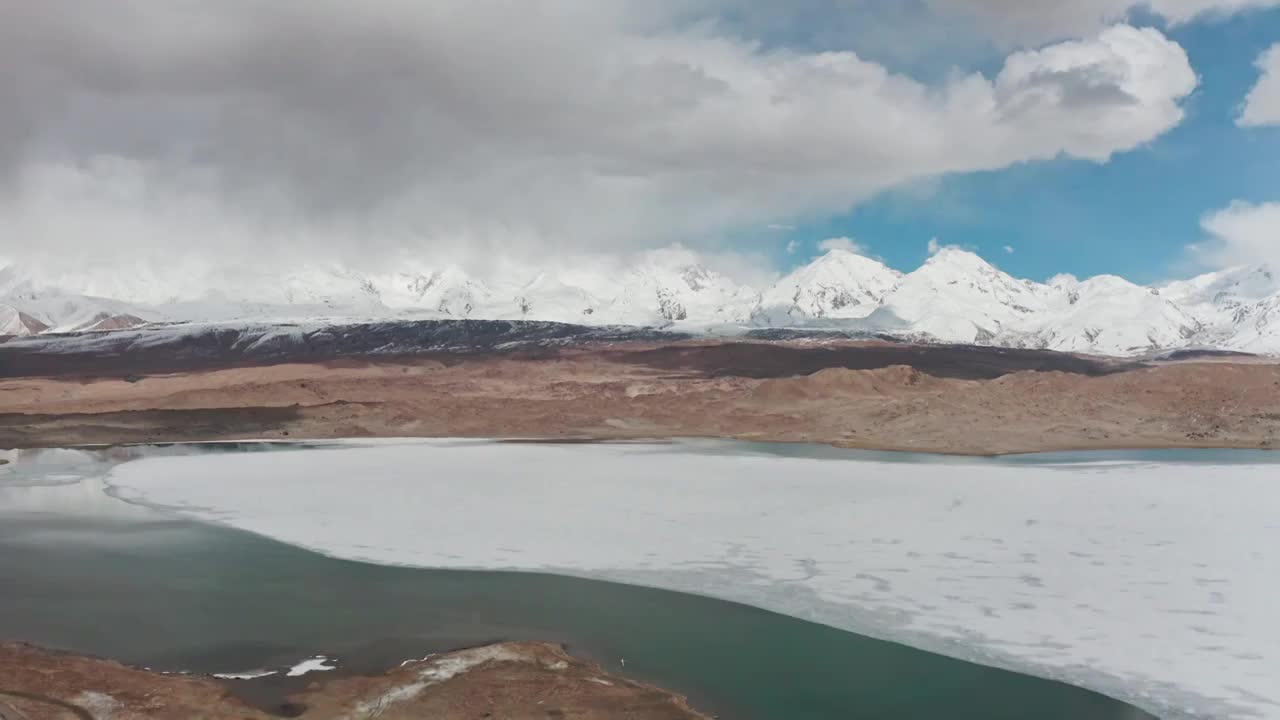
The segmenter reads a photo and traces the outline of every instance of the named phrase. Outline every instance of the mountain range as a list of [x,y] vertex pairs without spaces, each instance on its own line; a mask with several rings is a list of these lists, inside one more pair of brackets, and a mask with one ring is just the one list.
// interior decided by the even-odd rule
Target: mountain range
[[625,268],[566,267],[553,271],[511,270],[481,279],[455,266],[381,274],[360,273],[345,267],[305,267],[279,275],[228,275],[212,285],[168,283],[149,275],[39,280],[16,265],[0,268],[0,335],[15,336],[112,330],[155,323],[215,323],[414,318],[536,320],[589,325],[625,325],[728,333],[757,327],[868,332],[911,340],[986,345],[1129,356],[1188,348],[1205,348],[1280,355],[1280,281],[1267,267],[1236,267],[1158,286],[1142,286],[1109,274],[1082,280],[1062,275],[1044,283],[1014,278],[970,251],[943,247],[916,270],[905,274],[846,249],[833,249],[765,287],[749,287],[703,265],[693,253],[677,249],[653,251]]

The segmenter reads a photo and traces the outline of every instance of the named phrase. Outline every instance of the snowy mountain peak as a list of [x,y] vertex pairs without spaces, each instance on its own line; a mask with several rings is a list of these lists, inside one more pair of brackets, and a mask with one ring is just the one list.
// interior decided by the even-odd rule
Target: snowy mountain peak
[[[906,276],[878,261],[838,247],[796,268],[763,291],[741,284],[682,247],[636,254],[629,262],[581,260],[559,266],[531,267],[505,262],[474,276],[458,265],[409,265],[385,274],[368,274],[344,267],[303,265],[275,275],[259,270],[166,278],[154,271],[96,279],[84,274],[63,274],[37,281],[16,266],[0,267],[0,335],[109,330],[155,321],[191,322],[336,318],[371,319],[406,317],[546,320],[581,324],[698,327],[822,327],[890,334],[912,339],[1126,355],[1195,346],[1280,354],[1280,280],[1262,266],[1233,268],[1151,288],[1109,274],[1082,280],[1063,275],[1042,283],[1016,279],[969,251],[944,247]],[[116,300],[93,296],[87,289],[116,288]],[[154,297],[181,298],[156,304]]]
[[[972,252],[956,248],[943,248],[933,255],[917,270],[905,276],[902,284],[921,289],[930,288],[941,294],[952,295],[966,295],[975,298],[986,296],[998,303],[1013,306],[1021,305],[1033,309],[1040,302],[1032,298],[1044,295],[1048,287],[1029,281],[1020,281],[1005,273]],[[985,299],[982,304],[990,304]]]
[[927,259],[922,268],[945,268],[960,272],[968,272],[983,273],[996,270],[993,266],[980,256],[973,252],[956,247],[941,247]]
[[1114,354],[1131,354],[1186,345],[1202,328],[1201,323],[1162,296],[1158,289],[1138,285],[1114,275],[1103,275],[1066,285],[1058,285],[1054,288],[1066,294],[1053,298],[1052,314],[1034,334],[1040,346],[1063,351],[1089,352],[1105,346]]
[[831,250],[795,272],[792,276],[815,281],[833,281],[844,282],[853,281],[868,287],[884,287],[894,285],[902,277],[902,273],[892,269],[878,261],[847,250],[837,248]]
[[28,336],[38,334],[49,329],[48,325],[10,305],[0,305],[0,336]]
[[394,275],[367,278],[359,285],[372,297],[392,308],[401,309],[424,309],[454,317],[469,317],[489,300],[491,293],[486,285],[472,278],[459,267],[450,265],[440,268],[416,272],[401,272]]
[[602,302],[584,289],[570,285],[546,272],[542,272],[518,290],[515,297],[516,306],[520,319],[555,317],[574,322],[589,323]]
[[1104,293],[1119,294],[1136,293],[1150,295],[1159,295],[1160,291],[1155,288],[1141,286],[1115,275],[1098,275],[1076,283],[1075,289],[1087,293]]
[[942,248],[917,270],[904,276],[896,289],[886,297],[882,306],[871,318],[889,328],[896,328],[956,342],[1022,344],[1035,320],[1052,305],[1052,298],[1059,292],[1045,285],[1015,279],[971,252],[955,248]]
[[741,285],[724,275],[693,261],[697,257],[680,248],[679,251],[650,252],[641,264],[622,275],[620,293],[606,308],[626,324],[661,325],[677,322],[707,325],[748,323],[760,300],[759,294],[751,288]]
[[1160,289],[1169,296],[1190,304],[1214,304],[1219,305],[1260,300],[1280,292],[1280,279],[1267,265],[1253,266],[1240,266],[1216,272],[1207,273],[1188,280],[1169,283]]
[[902,275],[877,261],[843,249],[836,248],[797,269],[777,282],[764,294],[762,310],[766,316],[777,316],[781,322],[820,319],[836,319],[863,318],[870,314],[897,285]]
[[[1220,345],[1233,342],[1244,343],[1244,347],[1260,348],[1264,351],[1273,345],[1280,352],[1280,331],[1266,329],[1271,301],[1280,296],[1280,279],[1267,266],[1240,266],[1198,276],[1189,280],[1170,283],[1160,288],[1161,296],[1175,304],[1196,320],[1205,330],[1200,340],[1208,345]],[[1261,332],[1257,328],[1260,322],[1264,324]],[[1276,341],[1267,340],[1272,336],[1276,336]]]

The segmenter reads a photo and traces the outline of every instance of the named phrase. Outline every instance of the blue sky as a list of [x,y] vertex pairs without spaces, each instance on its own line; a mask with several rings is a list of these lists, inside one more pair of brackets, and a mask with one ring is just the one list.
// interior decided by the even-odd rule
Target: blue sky
[[780,232],[782,243],[798,240],[796,253],[776,252],[779,263],[792,266],[812,257],[821,239],[846,235],[892,266],[909,271],[926,259],[928,239],[969,247],[1012,274],[1041,280],[1065,271],[1082,277],[1112,272],[1142,283],[1186,276],[1202,269],[1185,247],[1205,239],[1200,218],[1238,199],[1257,203],[1280,200],[1280,127],[1244,128],[1235,125],[1244,98],[1259,76],[1255,63],[1260,53],[1280,39],[1280,9],[1242,14],[1226,20],[1199,21],[1166,30],[1167,35],[1185,48],[1201,84],[1185,105],[1187,117],[1178,127],[1135,151],[1117,154],[1106,164],[1074,159],[1024,163],[1001,171],[956,175],[885,193],[847,214],[797,226],[794,231]]

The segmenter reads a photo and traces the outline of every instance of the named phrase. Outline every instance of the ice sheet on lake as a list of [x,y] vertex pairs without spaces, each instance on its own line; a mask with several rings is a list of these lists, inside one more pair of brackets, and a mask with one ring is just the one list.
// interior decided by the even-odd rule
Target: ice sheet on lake
[[1078,683],[1134,702],[1168,718],[1280,717],[1280,465],[1114,463],[1057,467],[863,462],[692,452],[686,447],[591,445],[564,446],[426,442],[310,452],[159,458],[123,464],[108,479],[119,496],[260,533],[345,558],[428,567],[541,570],[702,593],[970,659]]

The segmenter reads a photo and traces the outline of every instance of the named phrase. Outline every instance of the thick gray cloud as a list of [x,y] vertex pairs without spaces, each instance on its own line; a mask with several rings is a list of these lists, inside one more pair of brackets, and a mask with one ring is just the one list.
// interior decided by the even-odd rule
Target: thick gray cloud
[[1155,18],[1171,27],[1198,20],[1210,21],[1253,10],[1280,6],[1280,0],[893,0],[792,0],[786,3],[768,3],[749,0],[659,0],[667,8],[682,7],[687,14],[705,17],[746,31],[802,40],[816,47],[839,47],[853,39],[859,47],[886,61],[906,61],[923,56],[937,60],[936,48],[977,57],[976,48],[984,46],[1023,47],[1090,35],[1111,24],[1128,21],[1135,16]]
[[1011,54],[996,77],[955,73],[945,83],[925,84],[848,52],[811,52],[764,46],[710,23],[680,0],[443,0],[439,2],[314,0],[48,0],[0,5],[0,99],[18,111],[0,115],[0,254],[67,262],[103,262],[124,256],[218,263],[225,257],[266,263],[323,257],[371,263],[394,254],[529,252],[637,247],[711,240],[787,218],[840,211],[879,191],[908,181],[1064,155],[1099,161],[1147,142],[1181,122],[1181,102],[1197,84],[1183,50],[1156,30],[1114,26],[1086,39]]

